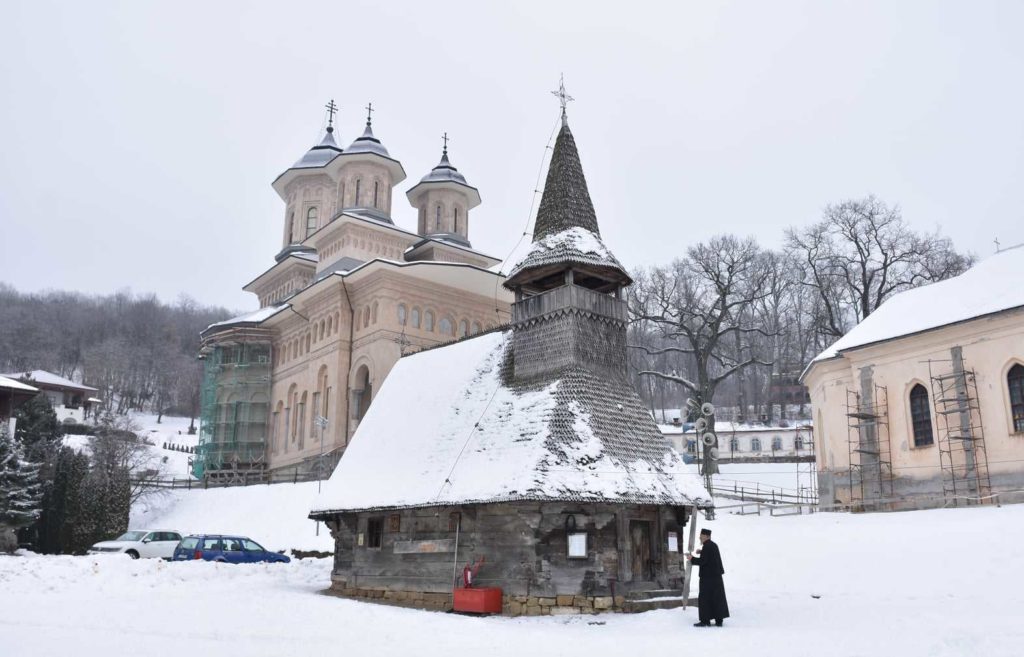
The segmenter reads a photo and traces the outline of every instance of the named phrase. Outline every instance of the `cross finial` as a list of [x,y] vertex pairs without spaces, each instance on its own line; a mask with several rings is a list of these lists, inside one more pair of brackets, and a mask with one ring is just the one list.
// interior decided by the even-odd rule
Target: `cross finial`
[[372,102],[369,102],[366,108],[368,112],[367,117],[367,126],[371,126],[373,108],[372,107]]
[[443,141],[443,155],[447,155],[447,144],[449,140],[447,136],[447,132],[445,132],[442,137]]
[[328,129],[327,127],[328,132],[333,132],[333,120],[334,114],[338,111],[338,107],[332,98],[325,107],[328,112],[329,118]]
[[995,245],[996,249],[996,253],[999,253],[1001,248],[1001,244],[997,237],[993,241]]
[[564,81],[564,75],[560,75],[560,84],[558,90],[552,91],[551,93],[560,99],[562,122],[563,126],[567,124],[567,118],[566,109],[568,102],[576,100],[566,92]]

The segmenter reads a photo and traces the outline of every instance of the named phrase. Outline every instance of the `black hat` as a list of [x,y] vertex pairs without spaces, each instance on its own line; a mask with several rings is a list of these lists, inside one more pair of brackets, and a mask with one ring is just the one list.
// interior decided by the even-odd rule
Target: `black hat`
[[708,529],[705,528],[700,530],[700,534],[703,535],[710,537],[712,532]]

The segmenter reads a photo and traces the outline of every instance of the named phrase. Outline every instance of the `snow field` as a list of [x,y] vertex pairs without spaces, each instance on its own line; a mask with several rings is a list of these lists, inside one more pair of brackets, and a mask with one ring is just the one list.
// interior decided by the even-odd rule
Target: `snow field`
[[330,559],[294,561],[290,564],[234,566],[201,562],[172,563],[105,557],[0,557],[0,636],[4,655],[31,657],[73,650],[83,657],[107,657],[143,650],[149,656],[227,653],[242,656],[318,654],[433,655],[459,654],[588,656],[684,652],[724,656],[781,655],[785,657],[887,655],[943,657],[964,655],[1009,656],[1021,655],[1024,565],[1019,557],[1024,531],[1024,505],[1002,507],[869,515],[821,514],[785,518],[727,516],[697,525],[711,527],[722,550],[732,617],[723,630],[693,628],[697,610],[665,610],[636,615],[524,618],[476,618],[388,607],[316,594],[329,585]]
[[277,550],[310,550],[333,551],[333,543],[326,528],[321,524],[317,536],[317,525],[307,517],[317,493],[317,482],[287,483],[224,488],[164,490],[144,499],[132,509],[129,528],[161,528],[180,531],[184,534],[199,533],[235,533],[250,537],[268,549]]

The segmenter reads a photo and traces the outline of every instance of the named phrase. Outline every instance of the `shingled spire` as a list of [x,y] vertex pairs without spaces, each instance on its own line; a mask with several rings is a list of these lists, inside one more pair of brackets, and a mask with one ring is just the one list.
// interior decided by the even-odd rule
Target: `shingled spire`
[[513,269],[504,285],[525,294],[540,292],[563,284],[564,275],[571,270],[576,284],[603,292],[610,292],[633,283],[629,275],[602,241],[594,208],[591,200],[574,138],[563,113],[563,123],[556,140],[533,233],[533,244],[529,252]]
[[561,128],[556,140],[534,229],[533,238],[535,242],[552,235],[574,227],[582,227],[599,236],[600,232],[574,138],[566,122]]

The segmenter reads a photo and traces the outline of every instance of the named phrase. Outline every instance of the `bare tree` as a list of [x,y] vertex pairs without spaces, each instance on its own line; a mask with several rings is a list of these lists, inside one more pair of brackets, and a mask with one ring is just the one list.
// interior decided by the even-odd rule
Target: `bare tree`
[[[752,239],[740,239],[733,236],[721,236],[689,248],[686,258],[678,260],[669,266],[638,273],[630,292],[631,320],[649,327],[659,346],[651,346],[651,342],[630,344],[632,348],[654,358],[670,355],[685,357],[688,367],[668,370],[656,369],[640,370],[638,374],[673,382],[685,388],[698,405],[712,401],[719,386],[735,374],[757,363],[769,364],[744,347],[750,335],[768,335],[769,331],[753,321],[752,305],[764,297],[766,282],[771,274],[770,260]],[[714,427],[714,418],[710,417],[710,426]]]
[[818,297],[818,331],[835,340],[874,311],[889,297],[901,291],[960,274],[972,264],[971,256],[958,253],[949,239],[936,233],[924,234],[915,232],[906,225],[898,207],[888,207],[874,195],[827,206],[822,221],[803,229],[790,228],[786,234],[788,252],[801,264],[801,284],[811,287]]

